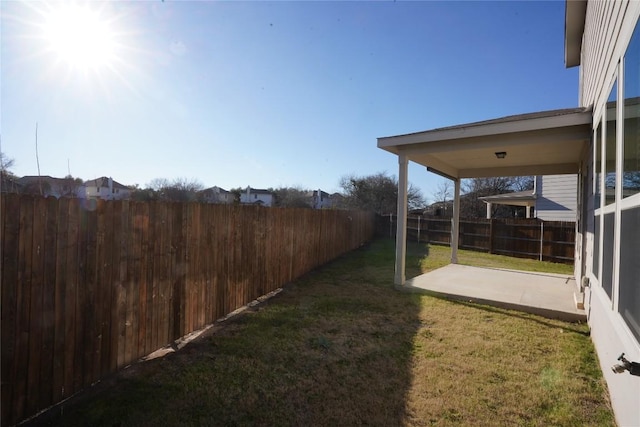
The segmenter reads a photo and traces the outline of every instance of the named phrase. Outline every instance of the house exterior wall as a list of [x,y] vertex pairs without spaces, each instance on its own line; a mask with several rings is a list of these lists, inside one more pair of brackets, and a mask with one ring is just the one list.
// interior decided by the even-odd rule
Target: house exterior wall
[[[618,425],[640,425],[640,377],[614,373],[611,368],[623,352],[628,360],[640,361],[640,339],[635,325],[621,307],[636,302],[635,315],[640,305],[640,266],[637,236],[640,232],[630,219],[640,217],[640,193],[623,198],[621,189],[623,161],[623,112],[625,79],[634,79],[637,87],[638,75],[626,76],[623,58],[628,54],[627,48],[640,17],[640,1],[624,1],[616,2],[588,1],[581,57],[581,84],[580,93],[581,105],[593,107],[593,135],[590,150],[585,154],[581,169],[587,173],[582,188],[579,225],[581,234],[576,250],[581,252],[582,265],[575,270],[590,279],[585,292],[585,304],[592,337],[609,390]],[[614,87],[617,101],[616,120],[606,117],[613,103],[608,101]],[[615,129],[612,145],[608,139],[607,127]],[[597,157],[605,158],[613,157],[610,163],[602,162],[604,166],[598,165]],[[616,171],[611,174],[597,173],[612,167]],[[627,271],[621,268],[622,260],[626,260]],[[615,187],[611,188],[610,179],[615,179]],[[602,201],[606,194],[612,200]],[[620,242],[628,238],[626,246]]]
[[313,209],[327,209],[332,207],[331,196],[327,193],[321,190],[313,191],[311,205]]
[[234,201],[234,195],[228,191],[216,186],[215,186],[208,189],[204,190],[200,193],[203,201],[207,203],[220,204],[232,204]]
[[537,218],[547,221],[576,221],[577,197],[577,175],[545,175],[536,177],[536,187],[538,191],[535,208]]
[[240,202],[243,204],[259,204],[268,207],[272,206],[273,202],[273,194],[265,190],[255,189],[248,187],[240,196]]
[[128,199],[131,193],[130,189],[117,182],[110,178],[103,177],[95,180],[85,182],[83,186],[79,189],[78,196],[79,198],[92,199],[115,200],[121,200]]
[[580,103],[582,107],[592,106],[596,108],[597,100],[607,96],[609,89],[607,85],[613,75],[617,61],[623,52],[624,46],[616,42],[623,29],[627,32],[633,31],[633,8],[637,9],[637,1],[624,0],[620,1],[588,1],[583,39],[580,73],[581,78]]

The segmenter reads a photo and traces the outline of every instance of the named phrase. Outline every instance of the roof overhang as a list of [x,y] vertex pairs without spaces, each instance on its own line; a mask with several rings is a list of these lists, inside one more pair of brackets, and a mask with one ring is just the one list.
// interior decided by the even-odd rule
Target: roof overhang
[[565,66],[568,68],[580,65],[581,59],[582,38],[584,30],[587,4],[587,0],[567,0],[565,11]]
[[507,193],[496,195],[491,196],[479,197],[479,199],[486,203],[489,203],[503,205],[526,206],[534,206],[537,198],[536,194],[532,191],[523,191],[521,192],[517,192]]
[[[592,117],[590,109],[576,108],[541,112],[512,116],[409,134],[378,138],[377,147],[398,155],[403,154],[411,161],[455,179],[464,178],[561,174],[570,174],[577,173],[582,155],[586,145],[590,138]],[[506,156],[500,159],[495,155],[500,152],[506,152]]]

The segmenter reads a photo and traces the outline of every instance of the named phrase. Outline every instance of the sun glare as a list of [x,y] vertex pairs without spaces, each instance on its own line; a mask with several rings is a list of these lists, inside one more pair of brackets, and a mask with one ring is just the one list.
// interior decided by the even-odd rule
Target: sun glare
[[49,43],[49,48],[58,58],[62,62],[73,68],[86,70],[99,68],[113,65],[116,53],[115,33],[109,26],[108,21],[102,17],[98,11],[91,10],[87,5],[69,4],[61,4],[48,14],[44,28],[45,36]]

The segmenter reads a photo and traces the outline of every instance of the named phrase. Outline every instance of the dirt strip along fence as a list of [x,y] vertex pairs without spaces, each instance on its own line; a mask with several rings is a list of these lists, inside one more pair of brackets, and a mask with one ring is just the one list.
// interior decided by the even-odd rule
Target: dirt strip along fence
[[[510,256],[564,263],[574,263],[575,227],[575,222],[545,221],[534,219],[460,219],[459,248]],[[434,218],[415,216],[409,216],[407,220],[407,240],[451,246],[451,219]],[[377,235],[395,237],[397,220],[397,215],[386,215],[377,217]]]
[[273,291],[309,271],[371,240],[375,230],[374,214],[352,211],[266,208],[262,207],[153,202],[101,201],[90,203],[76,199],[59,199],[10,194],[2,194],[0,215],[2,236],[1,271],[1,386],[2,426],[12,425],[70,396],[89,385],[189,333],[205,326],[259,297]]

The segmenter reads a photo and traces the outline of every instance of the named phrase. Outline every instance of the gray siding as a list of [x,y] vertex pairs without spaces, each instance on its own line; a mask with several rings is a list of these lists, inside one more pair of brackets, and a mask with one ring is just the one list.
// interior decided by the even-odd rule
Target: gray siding
[[595,106],[601,98],[608,96],[611,79],[615,71],[616,65],[627,44],[628,40],[623,41],[619,39],[622,33],[626,35],[633,26],[635,22],[639,2],[626,0],[620,1],[589,1],[587,7],[584,32],[582,44],[580,105],[584,107]]
[[576,221],[577,197],[577,175],[547,175],[547,176],[537,176],[537,191],[538,197],[536,201],[536,213],[537,218],[548,221]]

